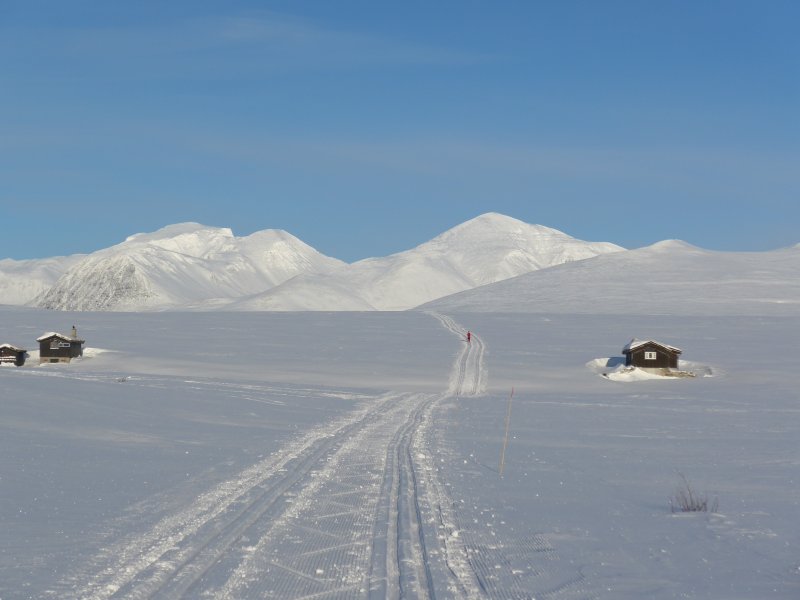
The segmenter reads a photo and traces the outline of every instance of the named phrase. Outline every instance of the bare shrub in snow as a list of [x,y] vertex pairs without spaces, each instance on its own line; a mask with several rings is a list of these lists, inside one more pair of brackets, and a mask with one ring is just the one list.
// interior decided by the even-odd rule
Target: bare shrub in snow
[[710,503],[707,495],[696,492],[687,479],[682,473],[677,473],[681,479],[681,483],[676,488],[674,495],[670,497],[670,507],[672,513],[681,512],[717,512],[719,503],[716,497]]

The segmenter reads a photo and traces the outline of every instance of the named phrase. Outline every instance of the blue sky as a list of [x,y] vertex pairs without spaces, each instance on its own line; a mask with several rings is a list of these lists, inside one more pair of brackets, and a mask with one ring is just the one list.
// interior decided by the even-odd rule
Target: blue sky
[[800,11],[796,1],[435,1],[139,1],[135,2],[0,0],[0,231],[5,241],[0,257],[27,258],[95,251],[121,241],[128,235],[187,220],[232,228],[238,236],[269,227],[287,230],[323,252],[349,261],[408,249],[477,214],[493,211],[559,229],[578,238],[638,247],[671,237],[721,250],[768,250],[800,242]]

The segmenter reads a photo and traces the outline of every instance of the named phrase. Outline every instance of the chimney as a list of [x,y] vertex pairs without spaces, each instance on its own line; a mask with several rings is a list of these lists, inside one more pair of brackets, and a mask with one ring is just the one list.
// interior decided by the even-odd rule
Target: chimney
[[75,326],[73,325],[71,334],[73,339],[77,339],[77,330]]

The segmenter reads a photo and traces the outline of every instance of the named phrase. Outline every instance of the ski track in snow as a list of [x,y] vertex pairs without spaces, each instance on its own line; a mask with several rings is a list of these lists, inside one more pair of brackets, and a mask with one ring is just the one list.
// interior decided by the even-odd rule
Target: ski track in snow
[[[580,569],[569,565],[562,565],[558,555],[545,536],[536,534],[529,539],[502,540],[492,528],[470,526],[470,521],[478,522],[479,515],[466,515],[464,510],[456,510],[444,489],[440,489],[433,494],[442,500],[434,509],[440,524],[449,564],[457,580],[465,583],[454,597],[484,597],[493,599],[528,598],[551,600],[589,600],[597,596],[585,587],[585,581]],[[459,355],[452,371],[449,392],[451,397],[480,395],[485,392],[488,378],[484,360],[485,347],[481,339],[473,333],[471,339]],[[430,312],[448,330],[465,340],[467,331],[447,315]],[[428,446],[441,447],[436,441],[436,432],[430,431],[423,436],[431,440]],[[431,477],[431,485],[441,488],[445,485],[441,478]],[[435,466],[430,460],[424,465],[427,470],[433,471]],[[423,428],[429,428],[434,419],[429,419]]]
[[[460,397],[484,394],[488,379],[483,341],[475,334],[467,344],[466,329],[446,315],[428,313],[463,342],[454,362],[447,390],[441,394],[389,393],[360,402],[357,409],[327,424],[313,428],[278,451],[203,493],[183,509],[164,517],[147,532],[122,536],[59,586],[56,596],[96,600],[111,598],[151,599],[184,598],[367,598],[543,598],[553,600],[582,600],[595,597],[586,590],[578,567],[562,565],[545,535],[524,539],[500,539],[491,527],[474,526],[475,516],[451,499],[442,462],[438,414]],[[247,393],[251,386],[195,380],[186,383]],[[139,385],[165,385],[156,378],[134,378]],[[87,380],[97,376],[74,374]]]
[[165,518],[145,534],[123,539],[98,556],[89,570],[95,572],[84,584],[77,587],[77,598],[91,598],[127,597],[134,598],[181,597],[181,590],[190,588],[214,562],[225,554],[242,536],[252,522],[269,517],[297,480],[308,474],[322,457],[370,416],[380,412],[395,396],[389,395],[325,426],[313,429],[275,455],[263,460],[203,494],[183,510]]
[[[276,453],[200,495],[186,507],[162,519],[147,532],[125,536],[102,551],[87,566],[64,581],[59,596],[98,600],[108,598],[331,598],[480,597],[484,596],[462,540],[452,534],[456,523],[452,502],[436,470],[433,447],[433,411],[444,398],[482,393],[486,383],[483,343],[475,336],[471,345],[465,343],[453,366],[448,390],[441,394],[392,393],[360,403],[358,409],[323,426],[312,429]],[[447,316],[433,315],[449,330],[463,339],[466,331]],[[217,382],[192,381],[196,386],[221,385]],[[145,385],[159,385],[154,381],[141,381]]]
[[[458,356],[452,371],[448,393],[452,396],[474,396],[485,392],[488,379],[484,362],[484,344],[477,336],[473,335],[471,343],[466,344]],[[455,322],[451,317],[430,311],[431,316],[439,320],[442,326],[466,342],[467,329]]]

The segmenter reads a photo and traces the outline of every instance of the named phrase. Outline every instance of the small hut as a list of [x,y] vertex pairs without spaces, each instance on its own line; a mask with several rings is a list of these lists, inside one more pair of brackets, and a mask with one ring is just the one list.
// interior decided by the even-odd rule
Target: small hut
[[86,341],[78,338],[76,329],[73,325],[71,336],[66,336],[62,334],[54,332],[45,333],[45,334],[36,339],[40,346],[40,363],[59,363],[64,362],[69,363],[72,359],[83,355],[83,345]]
[[652,340],[643,340],[633,339],[622,349],[626,360],[625,365],[643,368],[666,369],[677,369],[679,356],[682,352],[681,349]]
[[27,350],[22,348],[17,347],[10,344],[2,344],[0,347],[0,364],[7,363],[12,363],[18,367],[23,366],[27,357]]

